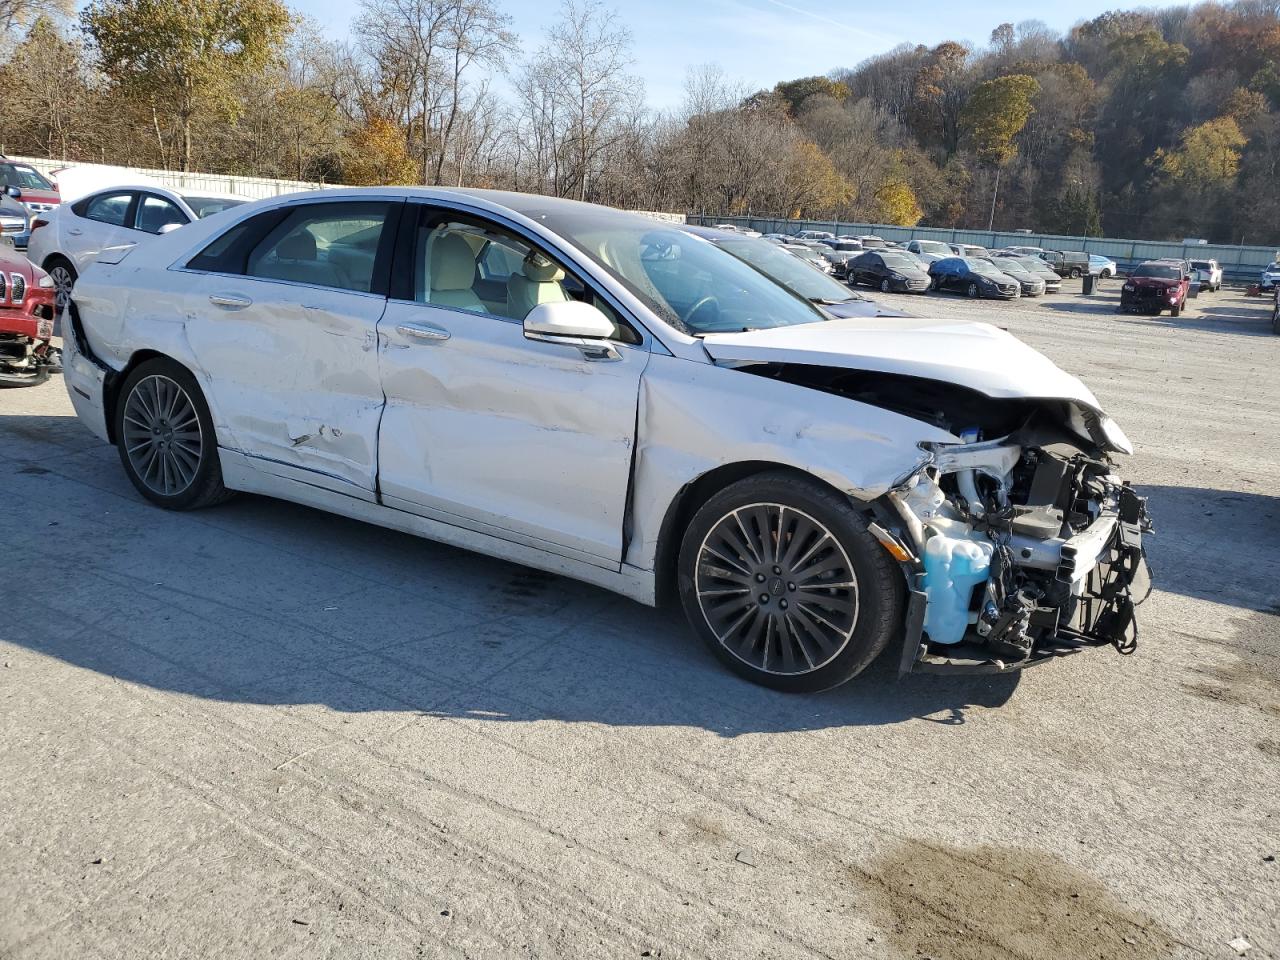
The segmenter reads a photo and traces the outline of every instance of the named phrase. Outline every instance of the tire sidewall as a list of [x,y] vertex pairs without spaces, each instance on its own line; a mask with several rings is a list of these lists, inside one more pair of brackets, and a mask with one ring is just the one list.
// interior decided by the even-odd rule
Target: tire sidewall
[[[133,369],[122,386],[116,402],[113,418],[117,449],[126,474],[137,490],[148,500],[167,509],[182,510],[191,508],[199,504],[213,479],[221,483],[221,469],[217,451],[216,435],[210,413],[202,392],[193,375],[179,363],[165,358],[156,358],[145,362]],[[124,440],[124,414],[129,396],[139,382],[151,376],[163,376],[177,383],[188,395],[196,412],[201,431],[201,447],[200,462],[190,485],[178,494],[167,496],[151,490],[137,473],[128,457]]]
[[[693,629],[721,662],[746,679],[785,692],[815,692],[837,686],[862,672],[884,649],[901,625],[904,590],[902,573],[867,530],[867,518],[847,499],[820,484],[792,474],[770,473],[737,482],[709,499],[697,512],[686,530],[678,556],[677,583],[682,607]],[[706,535],[729,511],[750,503],[780,503],[805,513],[822,523],[836,537],[852,562],[858,583],[858,611],[854,631],[847,644],[835,658],[815,671],[799,675],[768,674],[742,661],[723,647],[708,624],[697,599],[695,581],[697,556]]]

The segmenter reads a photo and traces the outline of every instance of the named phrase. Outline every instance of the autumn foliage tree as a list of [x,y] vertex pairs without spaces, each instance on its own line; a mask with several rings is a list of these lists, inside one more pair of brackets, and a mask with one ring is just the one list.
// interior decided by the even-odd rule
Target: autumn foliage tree
[[194,148],[191,131],[199,110],[212,111],[233,119],[240,110],[233,93],[233,80],[243,73],[262,69],[280,53],[290,26],[290,11],[277,0],[96,0],[82,11],[82,25],[97,47],[101,68],[112,81],[130,95],[149,105],[157,118],[171,115],[179,131],[178,167],[184,171],[192,169]]

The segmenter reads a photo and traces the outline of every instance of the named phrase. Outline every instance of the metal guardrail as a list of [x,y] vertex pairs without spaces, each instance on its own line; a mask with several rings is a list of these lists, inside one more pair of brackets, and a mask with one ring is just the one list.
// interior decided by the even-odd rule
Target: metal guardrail
[[1054,235],[1040,233],[996,232],[923,227],[912,228],[889,225],[836,221],[796,220],[742,216],[718,216],[689,214],[688,222],[704,225],[724,223],[747,227],[763,233],[793,234],[802,230],[818,230],[841,234],[871,234],[901,243],[914,239],[973,244],[992,249],[1014,246],[1034,246],[1052,250],[1080,251],[1110,257],[1125,271],[1146,260],[1168,257],[1188,259],[1215,259],[1223,269],[1225,279],[1243,283],[1256,281],[1263,268],[1280,257],[1280,251],[1273,247],[1235,245],[1191,244],[1137,240]]

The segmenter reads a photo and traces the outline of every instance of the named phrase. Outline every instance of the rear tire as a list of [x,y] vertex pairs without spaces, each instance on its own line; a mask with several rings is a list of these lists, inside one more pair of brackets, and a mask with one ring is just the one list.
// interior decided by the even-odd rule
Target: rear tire
[[75,283],[78,278],[78,274],[71,262],[60,255],[55,254],[47,258],[43,267],[49,274],[54,283],[55,289],[55,316],[59,318],[66,306]]
[[1073,279],[1079,279],[1081,276],[1081,270],[1077,268],[1072,268],[1069,272],[1070,277]]
[[721,661],[740,675],[761,685],[788,692],[811,692],[838,686],[864,670],[899,632],[903,606],[903,576],[868,530],[868,519],[847,498],[813,480],[779,470],[738,481],[709,499],[696,513],[684,535],[678,559],[677,582],[683,608],[694,630]]
[[223,484],[214,426],[200,387],[190,372],[170,358],[156,358],[140,364],[127,376],[119,395],[113,417],[117,447],[125,472],[138,491],[152,503],[170,510],[194,510],[224,501],[232,495]]

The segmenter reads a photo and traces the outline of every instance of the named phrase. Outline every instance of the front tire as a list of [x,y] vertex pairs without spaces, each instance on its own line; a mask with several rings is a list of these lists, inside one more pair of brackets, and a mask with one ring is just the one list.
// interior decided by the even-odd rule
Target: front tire
[[1171,318],[1178,318],[1181,313],[1182,308],[1179,304],[1179,306],[1170,307],[1170,314]]
[[891,292],[891,285],[888,279],[882,279],[880,283],[879,288],[882,293],[887,293]]
[[698,510],[685,533],[678,560],[678,584],[682,605],[692,626],[716,656],[738,674],[761,685],[788,692],[811,692],[838,686],[863,671],[881,652],[898,629],[902,612],[903,578],[885,551],[867,530],[868,519],[846,498],[812,480],[780,471],[740,480],[714,496]]
[[214,426],[202,392],[194,377],[183,366],[167,358],[158,358],[141,363],[126,378],[114,410],[115,434],[120,459],[131,482],[146,499],[168,510],[191,510],[215,504],[231,496],[223,485]]
[[967,288],[967,296],[971,299],[975,299],[980,298],[981,293],[980,289],[976,283],[970,282]]

